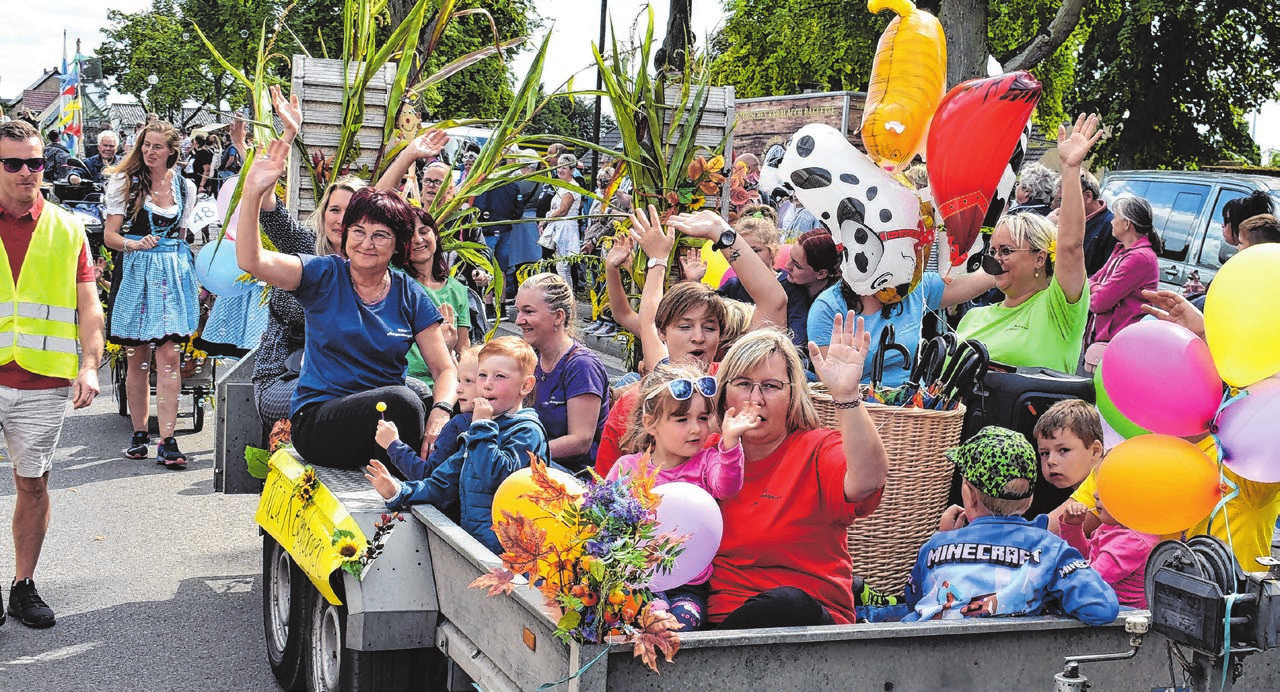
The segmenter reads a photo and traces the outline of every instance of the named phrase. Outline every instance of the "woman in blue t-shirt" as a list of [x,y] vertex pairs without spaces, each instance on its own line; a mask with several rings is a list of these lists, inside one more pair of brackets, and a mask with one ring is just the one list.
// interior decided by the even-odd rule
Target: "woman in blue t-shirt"
[[515,324],[521,329],[524,339],[539,355],[535,371],[536,384],[533,405],[546,430],[551,456],[554,461],[575,473],[593,465],[604,423],[610,411],[611,401],[607,373],[598,355],[573,338],[574,299],[572,291],[564,278],[556,274],[540,273],[525,280],[517,293]]
[[[343,468],[362,468],[371,457],[386,460],[386,452],[373,440],[377,421],[385,418],[398,426],[400,438],[412,444],[421,438],[420,453],[424,456],[451,415],[457,387],[456,370],[441,333],[442,318],[423,287],[407,275],[390,267],[404,264],[411,250],[414,230],[413,208],[395,192],[365,188],[352,196],[343,219],[342,242],[346,257],[283,254],[262,249],[256,216],[241,214],[236,251],[239,266],[267,284],[292,292],[304,309],[307,335],[301,372],[291,408],[292,440],[297,451],[312,464]],[[285,166],[289,145],[276,139],[254,162],[244,177],[243,195],[249,209],[257,205],[263,195],[271,193]],[[428,417],[420,398],[404,385],[408,350],[416,343],[434,378],[434,404]]]

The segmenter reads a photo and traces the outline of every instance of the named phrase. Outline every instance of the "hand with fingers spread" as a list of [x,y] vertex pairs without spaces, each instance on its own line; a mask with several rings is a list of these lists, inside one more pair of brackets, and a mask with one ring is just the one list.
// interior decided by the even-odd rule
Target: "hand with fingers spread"
[[733,408],[729,408],[726,412],[720,427],[722,436],[721,447],[726,450],[732,449],[739,444],[743,433],[756,427],[760,422],[760,405],[757,401],[749,400],[743,407],[740,412]]
[[668,220],[668,226],[689,236],[714,240],[718,240],[723,231],[732,227],[716,212],[705,209],[696,213],[675,215]]
[[248,152],[247,139],[247,125],[245,121],[239,117],[234,117],[229,126],[229,133],[233,144],[242,157]]
[[865,329],[863,319],[850,310],[846,316],[835,315],[830,345],[825,358],[817,345],[811,340],[808,345],[815,372],[835,401],[851,400],[860,397],[860,387],[866,358],[870,348],[870,335]]
[[685,281],[699,282],[704,278],[707,272],[707,264],[702,258],[701,252],[700,248],[691,248],[687,249],[680,259]]
[[1188,329],[1203,339],[1205,338],[1205,322],[1203,313],[1199,310],[1184,296],[1173,291],[1162,290],[1158,291],[1143,290],[1142,295],[1149,303],[1142,306],[1143,311],[1156,317],[1160,320],[1175,323]]
[[643,211],[633,211],[631,215],[632,225],[632,234],[648,258],[668,258],[675,245],[675,233],[664,231],[655,205],[649,205],[647,217]]
[[280,138],[287,143],[291,143],[300,130],[302,122],[302,115],[299,98],[295,92],[286,100],[279,86],[271,86],[271,97],[274,110],[283,123],[283,133]]
[[400,483],[381,462],[375,459],[371,459],[368,466],[364,470],[364,476],[368,479],[384,500],[394,499],[400,492]]
[[447,144],[449,137],[445,131],[433,128],[414,139],[410,145],[406,148],[406,152],[418,159],[435,158],[441,153]]
[[456,314],[452,305],[442,302],[439,307],[439,311],[443,319],[441,326],[441,334],[449,351],[455,351],[458,337]]
[[1058,138],[1058,154],[1063,168],[1077,168],[1081,166],[1089,151],[1103,135],[1104,131],[1099,128],[1099,117],[1095,114],[1081,114],[1070,128],[1064,125],[1059,125]]
[[629,231],[620,231],[613,236],[613,242],[605,259],[606,266],[619,269],[627,265],[632,261],[635,244]]
[[272,189],[285,171],[290,145],[282,140],[273,140],[264,147],[260,148],[247,173],[244,173],[243,194],[245,199],[258,199],[266,192]]

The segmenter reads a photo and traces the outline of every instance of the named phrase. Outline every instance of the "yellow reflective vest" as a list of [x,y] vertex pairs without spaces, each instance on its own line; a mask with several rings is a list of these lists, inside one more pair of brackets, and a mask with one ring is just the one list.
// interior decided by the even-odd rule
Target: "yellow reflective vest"
[[38,220],[15,287],[6,249],[0,244],[0,365],[16,361],[24,369],[35,374],[71,380],[78,375],[77,268],[86,239],[82,225],[64,210],[46,202]]

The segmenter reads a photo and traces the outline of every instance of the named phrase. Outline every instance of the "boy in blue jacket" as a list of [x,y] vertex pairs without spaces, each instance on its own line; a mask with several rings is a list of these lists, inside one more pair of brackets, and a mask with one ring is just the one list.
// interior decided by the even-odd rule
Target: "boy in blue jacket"
[[906,589],[906,604],[913,610],[903,620],[910,621],[1039,614],[1064,612],[1092,626],[1114,622],[1119,608],[1116,594],[1078,551],[1047,530],[1047,517],[1042,515],[1031,521],[1019,517],[1030,506],[1036,476],[1037,454],[1022,434],[990,425],[958,447],[947,451],[947,457],[962,469],[964,507],[954,506],[944,512],[938,533],[921,548]]
[[[500,554],[502,549],[492,528],[491,508],[495,490],[510,474],[529,465],[531,452],[543,459],[550,457],[545,430],[533,409],[522,408],[523,399],[534,388],[536,355],[526,342],[516,337],[502,337],[485,344],[479,355],[478,394],[473,400],[472,422],[464,434],[461,448],[423,480],[400,482],[378,460],[371,460],[364,473],[384,499],[389,509],[399,510],[410,504],[429,503],[445,511],[460,504],[460,526],[496,554]],[[392,461],[399,466],[401,457],[415,454],[412,448],[397,439],[386,447]]]

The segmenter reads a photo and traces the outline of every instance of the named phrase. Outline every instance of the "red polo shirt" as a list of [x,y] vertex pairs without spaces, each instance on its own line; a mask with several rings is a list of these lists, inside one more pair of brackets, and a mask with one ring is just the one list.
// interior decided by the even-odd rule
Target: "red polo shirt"
[[[45,204],[43,197],[37,196],[35,203],[27,213],[15,216],[0,209],[0,240],[7,255],[13,280],[16,285],[36,226]],[[26,390],[51,389],[69,385],[70,380],[49,377],[32,373],[24,369],[14,360],[0,366],[0,386]],[[89,261],[87,241],[82,250],[76,278],[78,283],[94,283],[96,279],[93,264]]]

